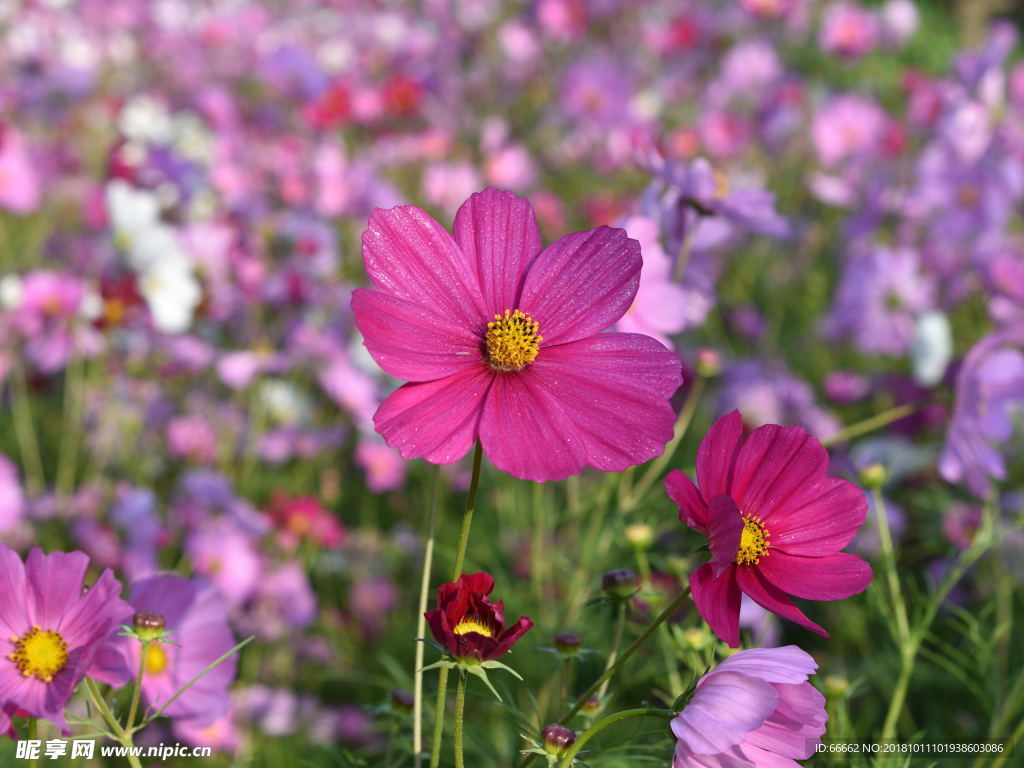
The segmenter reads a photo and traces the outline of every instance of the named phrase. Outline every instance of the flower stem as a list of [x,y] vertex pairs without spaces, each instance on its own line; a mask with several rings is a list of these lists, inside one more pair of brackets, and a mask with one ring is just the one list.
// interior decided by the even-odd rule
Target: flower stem
[[[605,667],[605,672],[615,665],[616,660],[623,635],[626,616],[626,609],[627,605],[625,600],[619,600],[617,607],[617,615],[613,641]],[[610,677],[604,680],[597,694],[599,700],[603,700],[610,682]]]
[[15,354],[11,372],[11,406],[16,436],[26,476],[26,487],[32,495],[40,493],[46,484],[39,446],[32,418],[30,402],[25,371],[19,356]]
[[[457,581],[462,573],[479,485],[482,457],[482,445],[478,439],[475,448],[470,486],[462,521],[451,582]],[[440,761],[440,750],[443,734],[444,716],[448,675],[448,668],[442,667],[439,672],[430,768],[437,768]]]
[[[85,683],[89,696],[93,703],[122,745],[129,748],[133,746],[132,735],[124,730],[113,715],[101,694],[95,682],[90,678],[86,678]],[[128,762],[134,768],[143,768],[137,756],[131,754],[130,748],[127,755]]]
[[131,733],[140,702],[142,687],[142,683],[145,671],[146,662],[150,640],[141,640],[140,660],[127,720],[125,728],[127,732]]
[[622,505],[623,511],[629,511],[636,507],[653,485],[659,478],[673,457],[678,446],[688,430],[704,387],[704,379],[698,376],[691,386],[674,428],[674,434],[662,455],[653,460],[631,491],[625,498]]
[[848,426],[821,441],[823,446],[828,447],[873,431],[912,414],[919,407],[919,403],[907,403],[889,409],[872,417]]
[[[424,638],[426,631],[425,615],[427,607],[435,537],[436,523],[437,490],[440,467],[435,465],[432,477],[428,518],[417,620],[417,638]],[[424,643],[416,642],[414,682],[413,749],[415,768],[420,768],[422,761],[423,668],[424,664]]]
[[579,712],[593,694],[618,670],[683,603],[690,596],[690,590],[687,586],[680,593],[643,631],[627,648],[617,659],[577,700],[573,707],[559,720],[559,724],[566,724]]
[[670,710],[651,708],[637,708],[639,709],[626,710],[613,714],[603,719],[578,737],[575,742],[564,756],[558,768],[570,768],[576,756],[587,742],[605,728],[621,720],[633,717],[647,716],[668,718],[675,714]]
[[875,487],[872,491],[875,509],[877,525],[880,543],[893,612],[896,614],[896,620],[898,636],[901,645],[905,645],[910,635],[906,604],[903,598],[899,580],[896,569],[895,553],[884,500],[879,489]]
[[474,513],[479,484],[482,456],[482,445],[478,440],[475,448],[470,486],[460,531],[451,581],[457,581],[463,570],[466,549],[468,544],[470,530]]
[[[37,718],[31,715],[28,720],[27,731],[27,740],[36,740],[37,734]],[[28,764],[30,768],[37,768],[38,762],[36,758],[31,758]]]
[[465,700],[466,674],[464,670],[460,670],[459,679],[457,689],[454,734],[455,764],[456,768],[464,768],[463,724],[464,718]]

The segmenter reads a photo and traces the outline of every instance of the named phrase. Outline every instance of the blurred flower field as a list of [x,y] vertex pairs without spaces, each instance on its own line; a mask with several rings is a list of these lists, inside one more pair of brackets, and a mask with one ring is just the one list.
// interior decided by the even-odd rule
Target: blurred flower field
[[0,732],[0,765],[507,768],[543,767],[1019,766],[1024,760],[1024,569],[1024,66],[1019,19],[988,0],[955,4],[918,0],[437,0],[0,0]]

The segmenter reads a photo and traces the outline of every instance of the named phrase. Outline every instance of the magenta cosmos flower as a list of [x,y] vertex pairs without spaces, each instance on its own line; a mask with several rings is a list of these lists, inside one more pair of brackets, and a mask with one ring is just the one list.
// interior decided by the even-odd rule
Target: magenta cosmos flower
[[113,647],[117,627],[131,617],[132,608],[119,597],[121,585],[107,568],[91,587],[83,591],[83,582],[89,562],[88,556],[80,552],[44,554],[39,548],[33,548],[24,564],[16,553],[5,545],[0,545],[0,699],[3,709],[0,726],[7,729],[10,716],[18,709],[53,723],[69,734],[64,717],[64,707],[79,683],[87,676],[115,685],[125,684],[133,676]]
[[787,595],[816,600],[838,600],[863,591],[872,580],[871,566],[856,556],[841,552],[864,522],[868,504],[861,489],[843,479],[826,477],[830,459],[822,444],[800,427],[760,426],[744,441],[740,412],[734,410],[716,422],[700,444],[696,464],[697,488],[688,477],[676,469],[665,479],[666,492],[680,507],[680,517],[689,527],[708,536],[711,559],[691,574],[690,585],[699,613],[718,636],[732,647],[738,646],[741,591],[766,609],[828,638],[828,633],[795,607]]
[[798,768],[795,760],[811,757],[824,732],[827,719],[824,696],[806,680],[818,669],[812,656],[795,646],[745,650],[727,658],[698,682],[694,694],[684,709],[671,721],[671,729],[677,740],[673,768]]
[[365,267],[376,289],[358,289],[351,298],[355,319],[369,352],[387,373],[409,382],[388,397],[373,417],[378,433],[404,456],[446,465],[462,457],[477,438],[495,466],[517,477],[540,481],[563,479],[587,465],[616,472],[659,455],[673,433],[674,414],[667,400],[681,384],[681,361],[661,344],[643,334],[601,333],[626,313],[637,291],[642,260],[639,245],[620,229],[604,227],[568,235],[543,249],[531,204],[509,193],[490,189],[471,196],[458,211],[452,236],[419,207],[406,206],[374,211],[362,239]]

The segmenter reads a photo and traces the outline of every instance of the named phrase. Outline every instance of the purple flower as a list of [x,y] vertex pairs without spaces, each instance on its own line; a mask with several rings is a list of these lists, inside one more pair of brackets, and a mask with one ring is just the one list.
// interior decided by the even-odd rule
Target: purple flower
[[817,405],[814,392],[808,383],[789,372],[781,362],[753,360],[738,361],[727,366],[724,373],[722,390],[716,411],[721,415],[737,409],[744,415],[744,424],[752,428],[768,424],[798,424],[820,439],[839,431],[840,424],[832,414]]
[[[105,570],[91,587],[83,591],[84,578],[90,559],[80,552],[44,554],[38,547],[32,549],[25,563],[6,545],[0,544],[0,699],[3,709],[0,721],[4,721],[19,708],[38,718],[50,721],[69,734],[64,717],[64,708],[78,684],[87,676],[116,685],[126,683],[132,675],[110,643],[118,626],[130,618],[133,609],[120,598],[121,586],[110,570]],[[0,722],[0,729],[6,729],[8,722]]]
[[939,465],[942,476],[950,482],[964,482],[972,493],[980,497],[988,496],[992,479],[1003,480],[1007,477],[1005,461],[996,446],[1009,443],[1014,433],[1014,424],[1024,411],[1024,325],[1018,324],[990,334],[977,343],[968,353],[958,374],[956,388],[956,404]]
[[826,322],[826,334],[833,339],[851,335],[858,348],[867,353],[899,355],[907,352],[915,338],[917,317],[934,305],[934,283],[922,270],[917,252],[911,249],[875,246],[869,250],[851,254],[844,270],[835,305]]
[[[211,663],[234,646],[235,641],[227,620],[227,610],[223,599],[212,584],[171,575],[160,575],[132,584],[130,602],[135,611],[151,611],[163,616],[168,630],[176,630],[170,637],[181,647],[157,642],[152,643],[147,650],[142,695],[147,707],[160,708],[181,688]],[[210,724],[226,712],[230,703],[228,688],[236,674],[237,660],[234,654],[202,677],[164,711],[168,717],[191,719],[198,725]],[[125,639],[122,646],[132,669],[138,669],[141,645],[135,640]]]
[[800,648],[791,645],[777,648],[759,648],[742,651],[726,659],[700,680],[689,703],[671,722],[671,729],[677,739],[673,768],[797,768],[796,760],[810,757],[821,740],[827,719],[824,696],[806,680],[818,669],[814,659]]

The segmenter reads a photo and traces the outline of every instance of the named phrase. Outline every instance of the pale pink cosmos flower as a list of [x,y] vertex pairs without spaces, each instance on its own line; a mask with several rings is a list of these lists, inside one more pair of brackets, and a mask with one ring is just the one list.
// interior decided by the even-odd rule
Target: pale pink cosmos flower
[[411,205],[375,211],[363,236],[363,262],[376,289],[355,290],[351,304],[367,349],[386,373],[409,382],[388,397],[373,416],[377,431],[404,456],[446,465],[460,459],[479,438],[485,453],[498,468],[517,477],[539,481],[563,479],[589,466],[616,472],[659,455],[673,432],[674,413],[668,401],[681,384],[681,362],[656,340],[638,334],[602,333],[624,314],[636,296],[641,268],[640,245],[622,230],[605,227],[567,235],[543,250],[531,204],[509,193],[490,189],[471,196],[457,213],[452,236],[420,208]]
[[724,660],[698,682],[694,693],[686,706],[671,722],[671,729],[677,740],[672,768],[798,768],[797,760],[811,757],[824,732],[827,719],[824,696],[807,681],[818,668],[812,656],[794,645],[776,648],[758,648],[742,651]]
[[0,206],[17,214],[29,214],[38,208],[41,200],[41,190],[38,177],[27,148],[19,131],[0,122]]
[[[711,303],[696,291],[687,291],[684,287],[671,281],[672,261],[662,248],[658,239],[658,224],[653,219],[643,216],[631,216],[622,223],[623,228],[640,242],[644,258],[638,290],[634,301],[616,325],[616,330],[649,335],[668,347],[673,347],[669,337],[680,332],[690,325],[699,324]],[[695,310],[700,318],[693,317]]]
[[881,32],[879,22],[874,14],[853,2],[844,1],[830,5],[824,12],[820,41],[822,49],[827,52],[850,58],[857,58],[869,52],[878,45]]

